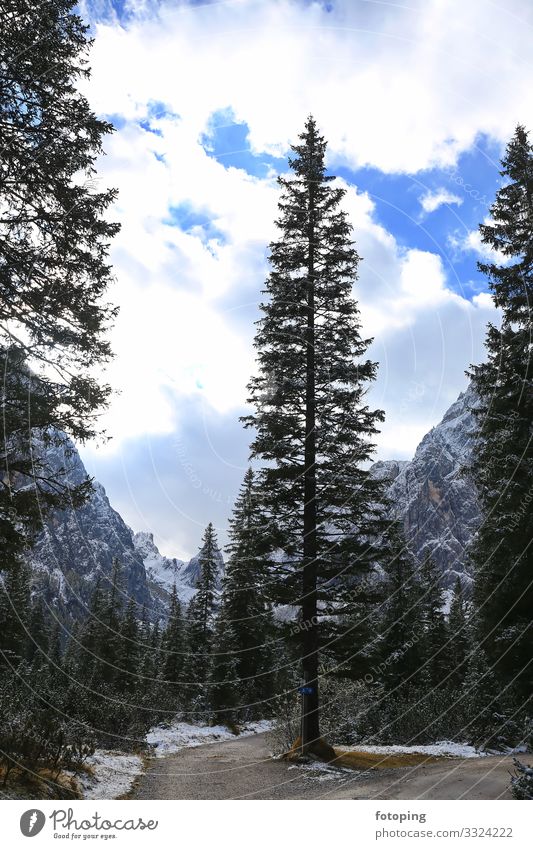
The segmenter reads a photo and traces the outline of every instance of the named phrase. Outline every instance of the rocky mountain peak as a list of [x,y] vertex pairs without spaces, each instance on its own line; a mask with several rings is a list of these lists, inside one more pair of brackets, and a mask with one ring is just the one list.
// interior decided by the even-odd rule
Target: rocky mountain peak
[[384,461],[376,463],[371,470],[383,480],[390,481],[388,492],[394,514],[403,521],[406,535],[419,559],[431,555],[442,570],[444,586],[451,587],[459,575],[467,585],[471,580],[467,551],[468,545],[480,522],[481,514],[476,488],[469,471],[475,435],[475,418],[472,410],[479,402],[470,386],[448,409],[440,422],[425,435],[417,448],[412,461]]

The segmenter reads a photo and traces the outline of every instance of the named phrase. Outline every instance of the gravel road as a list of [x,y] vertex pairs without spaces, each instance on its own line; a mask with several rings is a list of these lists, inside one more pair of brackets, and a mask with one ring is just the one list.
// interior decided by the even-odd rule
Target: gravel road
[[175,754],[152,760],[146,772],[137,783],[130,798],[149,799],[356,799],[488,799],[510,798],[508,788],[512,759],[505,756],[491,756],[473,759],[444,758],[438,762],[398,769],[372,770],[365,773],[328,768],[321,765],[317,768],[297,766],[270,759],[267,733],[254,736],[191,748],[186,748]]

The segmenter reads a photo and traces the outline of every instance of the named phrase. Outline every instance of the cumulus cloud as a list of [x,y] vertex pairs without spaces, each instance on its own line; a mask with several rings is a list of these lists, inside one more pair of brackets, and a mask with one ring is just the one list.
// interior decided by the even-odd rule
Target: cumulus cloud
[[[471,147],[480,132],[505,142],[517,121],[532,113],[533,95],[530,43],[533,8],[517,0],[499,6],[497,14],[487,14],[487,0],[415,2],[397,7],[352,0],[337,0],[329,13],[321,3],[290,0],[265,3],[249,1],[213,4],[161,4],[151,18],[131,19],[126,26],[98,23],[93,54],[92,100],[100,111],[114,115],[119,105],[121,115],[130,120],[143,114],[149,100],[156,99],[182,118],[192,134],[205,130],[210,114],[231,104],[237,119],[249,124],[251,144],[258,151],[285,152],[310,111],[314,111],[331,143],[332,159],[357,167],[372,165],[385,172],[417,172],[431,166],[453,166],[459,153]],[[487,62],[488,54],[499,59]]]
[[[510,263],[510,259],[500,251],[496,250],[482,240],[480,230],[475,230],[468,230],[462,233],[456,232],[449,234],[448,239],[448,245],[455,253],[474,253],[482,262],[492,262],[500,264]],[[491,224],[491,219],[486,217],[483,224]]]
[[434,191],[429,190],[420,197],[419,200],[423,210],[427,215],[435,211],[443,205],[449,205],[454,204],[459,206],[463,204],[463,199],[457,195],[443,188],[441,188]]

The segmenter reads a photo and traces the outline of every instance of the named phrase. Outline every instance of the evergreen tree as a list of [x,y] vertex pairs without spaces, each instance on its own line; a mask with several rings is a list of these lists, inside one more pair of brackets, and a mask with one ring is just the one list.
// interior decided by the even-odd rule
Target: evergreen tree
[[486,339],[487,361],[470,369],[473,385],[480,399],[480,405],[474,412],[478,419],[479,433],[474,468],[484,519],[473,545],[472,556],[475,567],[474,597],[480,640],[502,683],[514,681],[520,701],[529,700],[533,689],[532,611],[533,607],[533,511],[530,506],[533,499],[533,361],[531,356],[533,293],[533,149],[524,126],[518,126],[502,161],[501,174],[505,182],[496,195],[489,222],[480,226],[482,243],[498,252],[492,262],[479,263],[479,269],[486,275],[496,305],[502,312],[501,327],[489,325]]
[[211,679],[210,696],[210,704],[215,723],[234,723],[242,716],[248,720],[252,714],[248,702],[248,695],[251,689],[248,681],[243,682],[239,680],[238,662],[239,658],[236,635],[230,619],[226,610],[223,598],[217,618],[213,642],[213,649],[210,672]]
[[199,573],[196,586],[196,592],[189,604],[187,614],[187,655],[185,659],[183,677],[187,685],[186,699],[192,711],[199,713],[208,711],[209,699],[208,693],[211,674],[211,655],[215,624],[215,617],[218,600],[218,585],[221,556],[213,526],[210,522],[206,529],[198,557]]
[[408,548],[398,526],[394,526],[388,531],[391,547],[390,556],[384,559],[385,579],[384,590],[385,598],[381,629],[380,656],[383,681],[387,691],[401,691],[401,695],[405,696],[416,689],[419,683],[416,674],[420,666],[420,648],[419,643],[421,622],[420,615],[420,603],[422,591],[416,565],[412,554]]
[[448,659],[449,675],[449,682],[451,686],[459,687],[464,681],[466,673],[466,660],[469,648],[469,636],[470,632],[467,615],[467,607],[464,597],[461,579],[457,576],[448,619],[449,643],[446,650]]
[[92,680],[97,662],[102,624],[104,598],[101,583],[100,575],[98,575],[96,581],[87,616],[81,628],[76,625],[72,629],[69,642],[65,654],[65,665],[73,672],[77,666],[84,681]]
[[27,647],[27,658],[30,663],[35,659],[38,664],[42,664],[47,658],[50,642],[50,636],[49,623],[46,621],[44,611],[42,600],[38,598],[32,603],[28,627]]
[[30,575],[28,567],[21,562],[17,567],[8,569],[0,579],[0,662],[9,666],[16,666],[26,657],[29,650],[29,644],[28,633],[31,614],[30,591]]
[[120,596],[121,572],[122,568],[118,558],[113,558],[110,588],[103,595],[102,618],[97,628],[97,661],[94,680],[95,685],[101,681],[110,684],[116,680],[119,673],[118,667],[121,651],[121,638],[120,634],[122,615],[122,601]]
[[[371,566],[373,555],[368,540],[374,538],[381,483],[370,478],[364,466],[373,452],[372,438],[383,413],[370,410],[363,399],[369,382],[375,378],[376,364],[363,358],[370,341],[361,337],[358,306],[352,295],[359,258],[352,241],[350,224],[340,206],[345,190],[329,185],[334,178],[326,174],[325,158],[326,144],[311,116],[289,162],[292,176],[277,178],[282,190],[277,224],[282,236],[270,246],[271,272],[266,284],[267,302],[261,305],[262,313],[255,341],[260,372],[249,383],[250,401],[256,412],[243,420],[257,432],[250,451],[266,463],[260,473],[260,484],[272,545],[284,552],[285,558],[278,571],[276,599],[301,605],[301,655],[306,694],[304,698],[303,747],[309,747],[319,736],[318,670],[319,666],[319,620],[322,616],[323,602],[340,604],[353,585]],[[322,628],[322,643],[328,638]]]
[[63,629],[59,621],[57,621],[52,629],[50,640],[49,652],[48,656],[52,675],[54,669],[62,666],[63,653],[62,646],[62,639]]
[[157,673],[157,667],[154,662],[152,640],[152,631],[153,627],[149,621],[146,606],[143,605],[139,627],[139,678],[138,685],[140,692],[144,695],[154,690],[154,679]]
[[181,605],[175,583],[171,595],[168,621],[162,636],[162,677],[167,684],[166,688],[173,704],[177,706],[181,689],[179,684],[182,673],[185,649],[184,638],[184,625]]
[[219,710],[225,707],[241,705],[240,714],[244,720],[262,716],[270,712],[268,701],[272,696],[273,678],[271,670],[273,662],[271,640],[273,629],[271,606],[269,597],[268,542],[264,531],[265,523],[255,488],[253,470],[248,468],[229,523],[229,542],[227,549],[229,556],[223,581],[222,600],[218,618],[213,666],[213,706]]
[[464,725],[463,734],[477,744],[482,745],[492,742],[493,747],[497,742],[497,738],[502,726],[500,709],[499,686],[486,654],[482,646],[472,643],[471,651],[467,658],[465,679],[462,688],[461,705],[464,716]]
[[441,573],[434,560],[428,556],[424,560],[420,568],[420,577],[422,588],[418,609],[421,639],[419,643],[421,658],[420,679],[427,688],[437,688],[443,681],[446,676],[447,668],[447,645],[448,633],[444,612],[444,592],[441,582]]
[[151,670],[153,678],[157,677],[160,672],[161,666],[161,628],[159,618],[157,618],[155,624],[151,630],[149,656],[149,661],[151,665]]
[[118,656],[117,685],[130,692],[138,691],[139,683],[139,668],[141,647],[139,641],[140,637],[136,603],[134,599],[130,599],[123,619],[120,625],[120,640]]
[[[87,79],[88,28],[74,12],[75,0],[45,0],[38,4],[25,0],[4,0],[0,13],[0,65],[3,73],[0,89],[0,207],[0,365],[2,372],[3,439],[0,454],[3,482],[0,492],[0,545],[12,565],[34,533],[46,508],[88,495],[88,481],[76,486],[50,469],[35,439],[68,449],[65,432],[82,442],[95,434],[96,411],[106,402],[110,389],[94,378],[94,368],[111,357],[106,333],[117,311],[103,300],[112,274],[107,261],[109,242],[119,227],[110,222],[106,213],[116,192],[94,189],[95,161],[102,151],[102,142],[113,126],[97,118],[76,86]],[[22,477],[30,479],[32,486],[18,487]]]

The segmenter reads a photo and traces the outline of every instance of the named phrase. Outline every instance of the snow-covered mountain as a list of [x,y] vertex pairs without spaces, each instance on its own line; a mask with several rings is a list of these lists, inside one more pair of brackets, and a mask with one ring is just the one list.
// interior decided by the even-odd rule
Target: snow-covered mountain
[[[32,571],[34,587],[64,620],[79,620],[84,619],[98,578],[104,587],[110,581],[113,570],[113,561],[116,557],[121,563],[121,583],[124,599],[134,598],[141,610],[144,606],[151,619],[164,616],[168,608],[169,595],[175,582],[180,600],[187,604],[193,594],[199,570],[197,556],[186,562],[161,555],[150,532],[133,533],[117,511],[113,509],[102,485],[95,480],[90,498],[82,507],[76,509],[56,510],[50,514],[27,559]],[[48,450],[47,459],[49,466],[56,471],[66,469],[65,480],[73,485],[82,483],[88,476],[79,454],[71,442],[66,442],[66,450],[55,448]],[[222,555],[219,551],[221,575],[224,568]]]
[[[111,579],[114,558],[118,558],[122,566],[122,588],[125,597],[133,597],[140,606],[144,606],[155,615],[163,613],[164,607],[152,598],[143,561],[135,549],[131,531],[117,512],[112,508],[102,485],[94,481],[90,499],[79,509],[56,510],[51,513],[28,558],[33,574],[33,584],[41,591],[48,602],[58,609],[59,613],[69,619],[83,619],[99,576],[103,586]],[[87,473],[79,454],[71,443],[67,443],[66,451],[55,448],[47,453],[47,461],[52,469],[66,469],[65,479],[72,485],[86,481]]]
[[476,488],[468,469],[474,444],[475,422],[471,409],[476,406],[477,398],[469,387],[446,412],[441,422],[422,438],[412,461],[385,461],[373,465],[373,473],[390,484],[388,491],[394,513],[403,520],[407,537],[420,558],[430,554],[442,569],[444,586],[452,586],[458,574],[468,585],[470,578],[466,549],[480,522],[481,514]]
[[135,550],[143,562],[151,591],[156,595],[163,593],[163,597],[171,592],[175,583],[181,601],[188,602],[194,594],[194,587],[196,582],[197,570],[190,571],[192,560],[188,563],[176,558],[167,558],[160,553],[154,542],[153,534],[148,532],[139,532],[132,535]]

